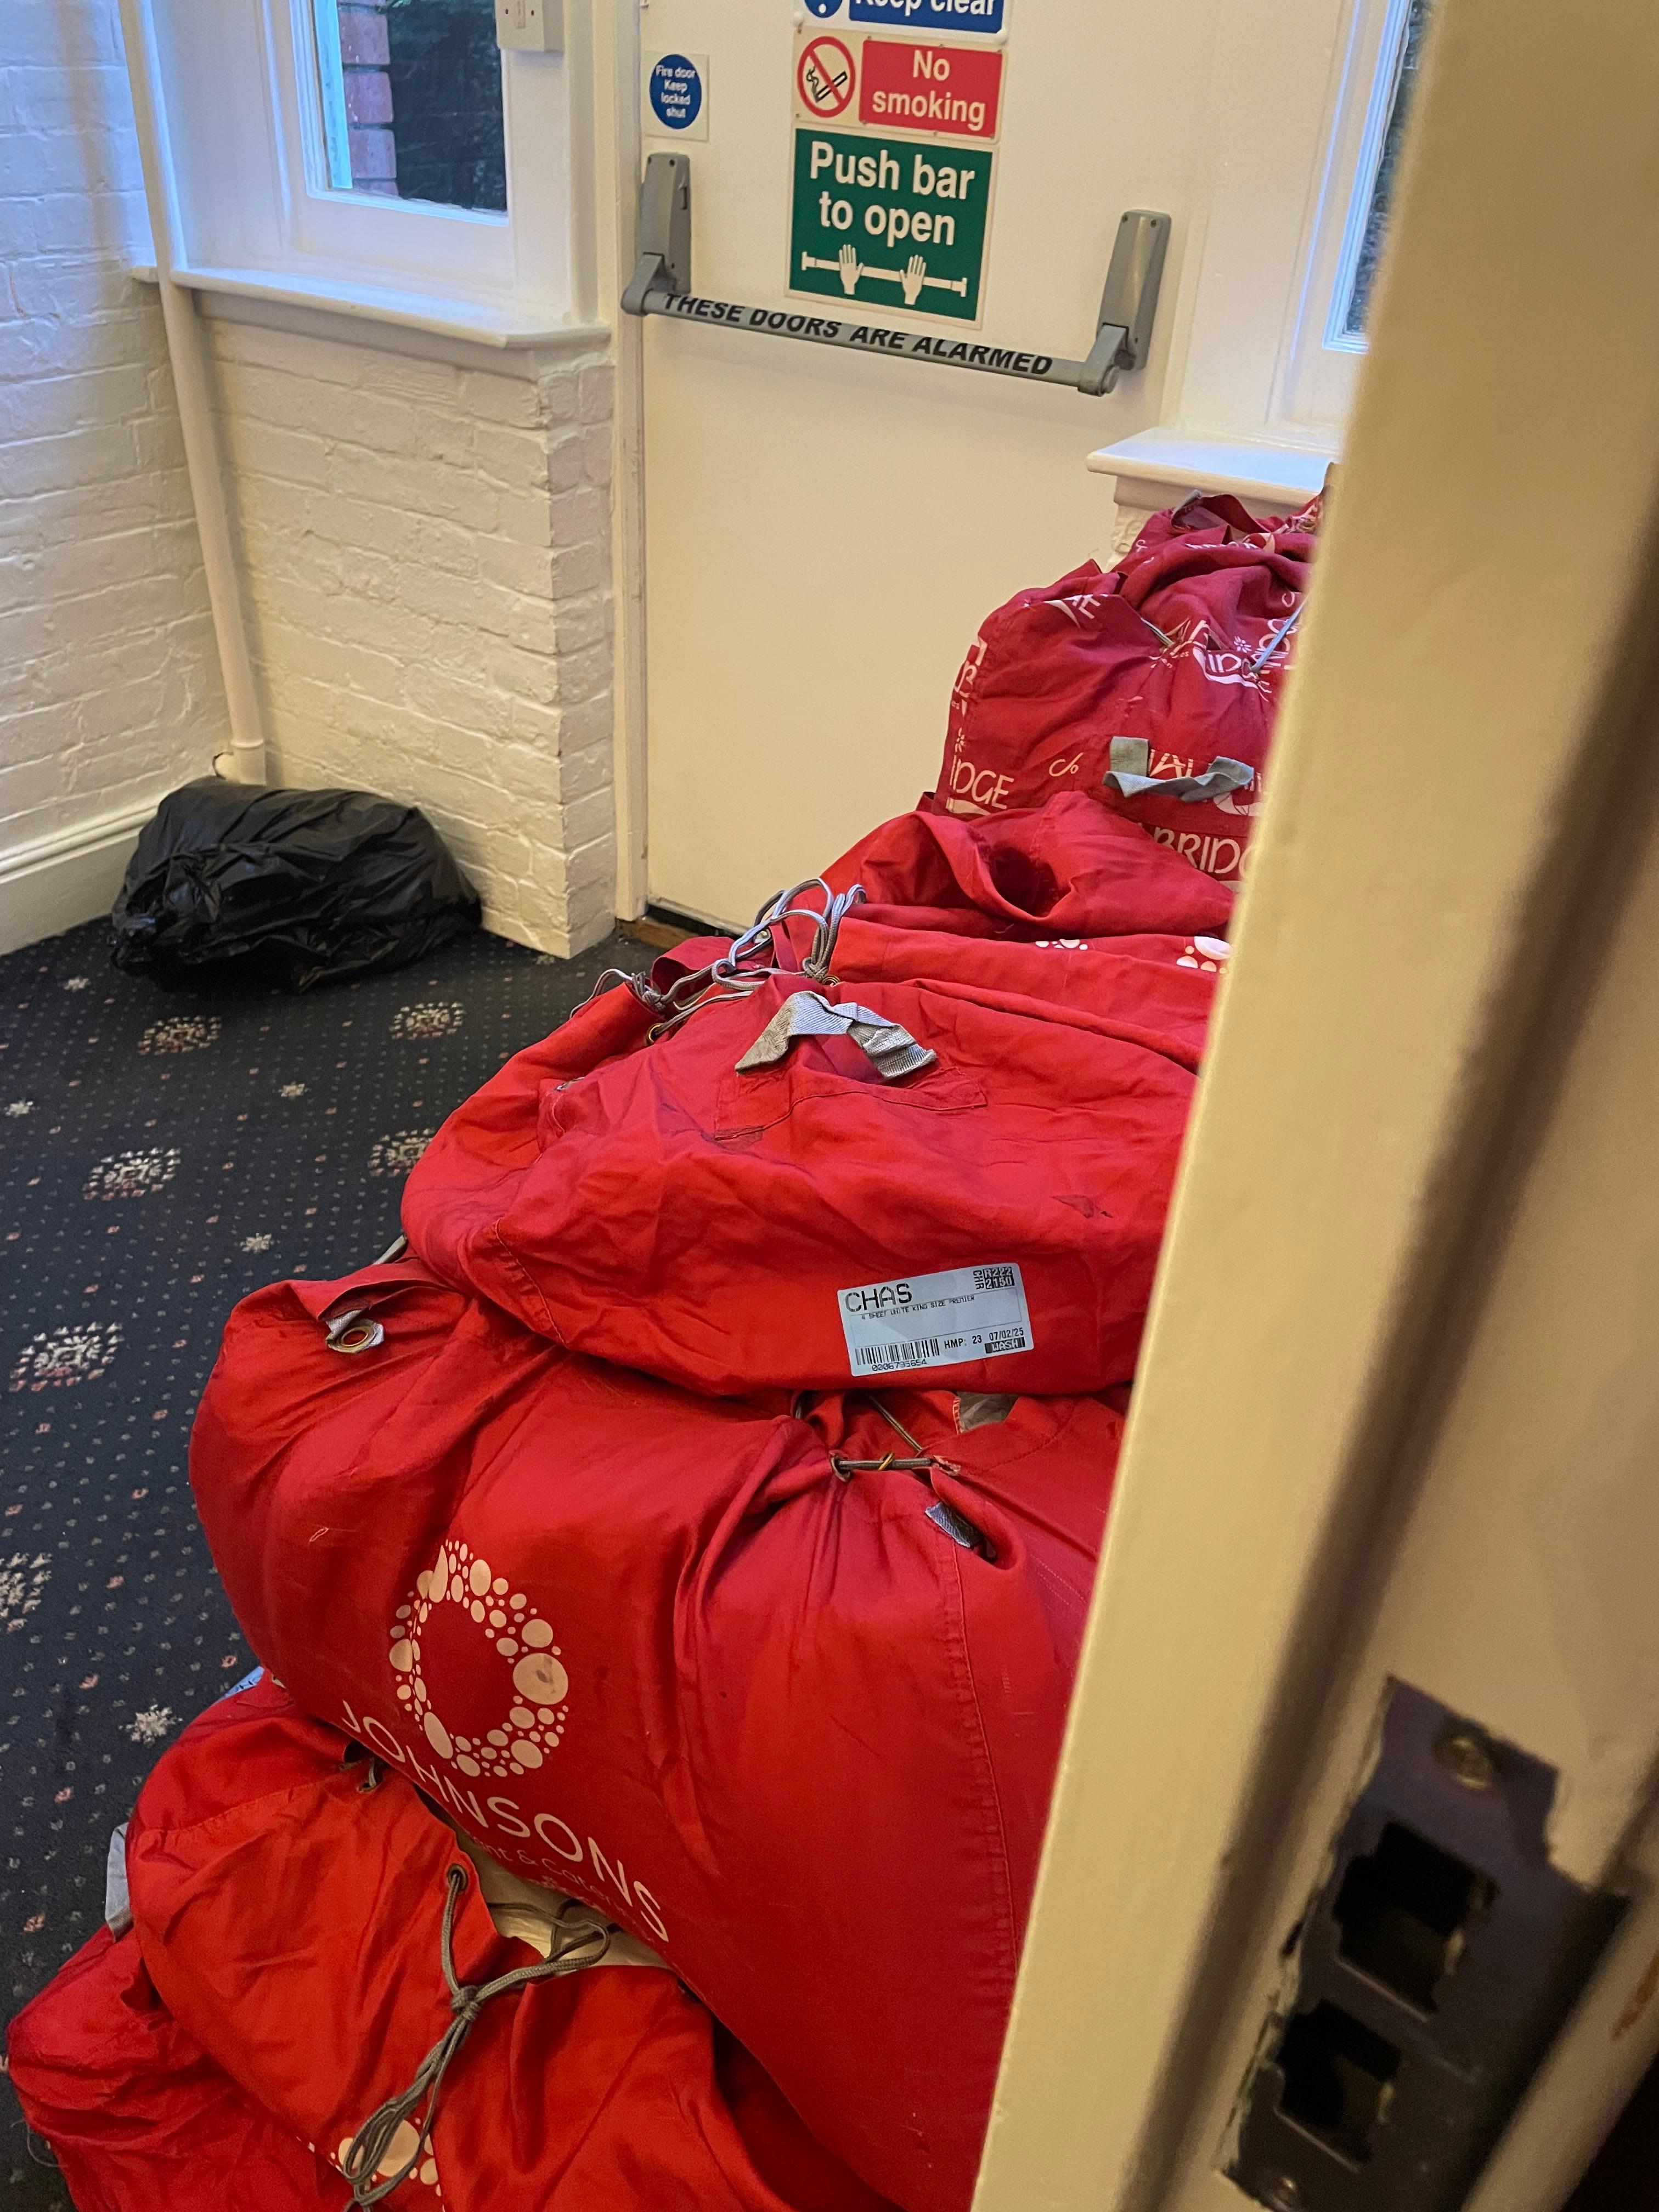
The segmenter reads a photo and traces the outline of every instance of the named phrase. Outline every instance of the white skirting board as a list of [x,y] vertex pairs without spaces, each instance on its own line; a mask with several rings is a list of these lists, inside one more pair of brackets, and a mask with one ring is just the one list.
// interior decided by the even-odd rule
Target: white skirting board
[[0,953],[13,951],[107,913],[118,890],[140,830],[155,811],[157,797],[0,853]]

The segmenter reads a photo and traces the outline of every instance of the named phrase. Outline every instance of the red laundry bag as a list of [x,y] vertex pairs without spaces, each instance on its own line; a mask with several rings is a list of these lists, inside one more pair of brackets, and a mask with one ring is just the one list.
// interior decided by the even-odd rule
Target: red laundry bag
[[156,1993],[131,1929],[118,1939],[104,1928],[70,1960],[46,1988],[12,2021],[7,2036],[8,2070],[28,2125],[49,2144],[78,2212],[343,2212],[351,2197],[343,2179],[296,2134],[259,2107],[173,2016]]
[[[1259,525],[1232,500],[1210,496],[1152,521],[1116,570],[1121,596],[1168,640],[1132,690],[1114,699],[1102,793],[1109,805],[1139,823],[1180,857],[1224,881],[1236,881],[1244,862],[1252,824],[1265,799],[1265,771],[1315,551],[1319,502],[1296,516]],[[1250,774],[1230,783],[1228,764]]]
[[[952,813],[973,815],[1036,806],[1056,788],[1089,793],[1139,823],[1207,875],[1235,884],[1243,864],[1314,549],[1319,503],[1295,516],[1259,524],[1231,498],[1209,495],[1152,520],[1130,553],[1109,572],[1089,562],[1050,586],[1024,591],[988,618],[967,657],[953,692],[939,798]],[[1168,783],[1168,792],[1147,791],[1147,781]]]
[[[442,1960],[446,1931],[458,1989],[468,1992],[541,1963],[538,1951],[496,1930],[471,1859],[404,1777],[359,1757],[343,1735],[305,1717],[282,1692],[264,1685],[210,1710],[165,1753],[141,1794],[128,1838],[134,1929],[156,1985],[180,2024],[267,2110],[344,2171],[362,2123],[416,2082],[426,2057],[458,2023]],[[722,2087],[714,2021],[660,1966],[599,1960],[586,1968],[502,1989],[473,2008],[436,2088],[389,2119],[375,2172],[388,2179],[414,2160],[398,2199],[465,2212],[541,2204],[612,2212],[879,2212],[882,2202],[818,2148],[751,2073],[738,2102],[758,2112],[762,2157],[803,2185],[799,2199],[781,2197],[753,2155]]]
[[[1126,1041],[1141,1042],[1196,1072],[1214,1010],[1217,980],[1229,966],[1232,947],[1227,939],[1196,933],[994,939],[960,934],[935,922],[932,912],[857,907],[840,924],[834,963],[837,981],[850,987],[869,981],[930,981],[981,984],[1037,1000],[1074,1007],[1113,1021]],[[707,976],[710,963],[727,951],[728,939],[688,940],[630,981],[650,990],[671,988],[687,975]],[[813,925],[791,921],[774,932],[769,950],[779,974],[804,975],[803,960],[813,947]],[[540,1078],[534,1074],[558,1031],[508,1062],[492,1084],[511,1085],[520,1103],[538,1097]],[[561,1066],[571,1057],[567,1047],[559,1048]]]
[[[665,1958],[770,2075],[814,2136],[907,2212],[961,2212],[970,2197],[1122,1424],[1119,1410],[1091,1400],[981,1399],[896,1389],[883,1401],[921,1449],[915,1454],[864,1395],[806,1405],[708,1400],[579,1358],[404,1263],[330,1285],[277,1285],[234,1313],[191,1437],[191,1480],[215,1559],[252,1645],[306,1710],[366,1743],[514,1870],[599,1905]],[[353,1311],[384,1334],[358,1354],[330,1350],[326,1324]]]
[[[1139,1030],[1079,1006],[955,981],[843,982],[810,991],[774,977],[744,997],[711,1002],[648,1048],[539,1085],[534,1159],[526,1158],[522,1119],[512,1144],[513,1170],[479,1175],[475,1116],[465,1107],[438,1134],[406,1185],[403,1212],[411,1246],[437,1273],[483,1292],[539,1332],[594,1356],[717,1395],[793,1387],[830,1389],[898,1370],[954,1387],[1000,1391],[1090,1392],[1127,1382],[1133,1370],[1194,1082],[1190,1068],[1146,1046]],[[844,1006],[893,1025],[923,1063],[895,1078],[852,1036],[779,1034],[810,1000],[829,1018]]]
[[[1030,941],[992,940],[962,936],[940,929],[892,926],[888,920],[866,920],[860,907],[842,921],[834,963],[839,980],[852,992],[869,981],[989,982],[999,991],[1041,1003],[1073,1007],[1112,1024],[1115,1035],[1197,1073],[1215,1003],[1218,980],[1225,971],[1231,949],[1225,939],[1198,934],[1060,937]],[[810,948],[810,930],[795,924],[781,935],[795,965]],[[902,909],[875,910],[896,918]]]
[[1158,842],[1079,791],[1068,788],[1018,811],[969,818],[924,806],[880,825],[828,870],[824,879],[837,892],[859,883],[866,894],[859,918],[986,938],[1100,938],[1133,933],[1225,934],[1232,910],[1232,892],[1187,866]]
[[1024,589],[987,617],[969,649],[951,692],[945,753],[936,797],[951,813],[967,817],[1038,808],[1057,793],[1076,792],[1098,797],[1112,703],[1131,695],[1162,647],[1152,626],[1120,595],[1115,578],[1091,559],[1049,584]]
[[[1225,971],[1232,949],[1226,939],[1195,933],[992,939],[957,933],[949,910],[859,904],[841,920],[832,957],[836,980],[849,986],[873,981],[933,981],[986,985],[1029,999],[1079,1008],[1113,1021],[1120,1035],[1197,1072],[1214,1006],[1217,979]],[[577,1073],[568,1037],[556,1031],[509,1061],[491,1082],[491,1111],[472,1121],[472,1101],[461,1109],[450,1130],[459,1146],[464,1127],[482,1149],[498,1141],[505,1127],[502,1107],[532,1116],[547,1072]],[[686,940],[630,981],[660,996],[689,976],[704,976],[731,941],[709,938]],[[780,972],[799,975],[816,945],[817,927],[809,914],[782,921],[771,933],[768,955]],[[649,1034],[637,1013],[623,1008],[625,1037],[641,1040]],[[1174,862],[1187,882],[1206,882],[1188,866]],[[482,1158],[463,1172],[489,1174]]]

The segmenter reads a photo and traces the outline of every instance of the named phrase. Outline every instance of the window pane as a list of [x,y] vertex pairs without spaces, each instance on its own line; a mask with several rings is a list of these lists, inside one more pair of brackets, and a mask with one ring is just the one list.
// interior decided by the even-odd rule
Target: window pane
[[336,188],[504,213],[507,204],[501,69],[493,0],[315,0],[315,18],[330,181]]
[[1398,171],[1417,78],[1422,58],[1431,0],[1410,0],[1380,157],[1372,183],[1365,226],[1356,260],[1343,327],[1346,336],[1363,337],[1373,288],[1385,244]]

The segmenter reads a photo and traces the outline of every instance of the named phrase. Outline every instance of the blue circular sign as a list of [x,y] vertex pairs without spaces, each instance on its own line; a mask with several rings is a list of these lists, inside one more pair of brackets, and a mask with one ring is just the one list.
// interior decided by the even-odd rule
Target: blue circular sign
[[680,53],[660,56],[653,67],[649,80],[649,97],[653,112],[661,125],[671,130],[687,130],[696,122],[703,104],[703,83],[696,64]]
[[838,13],[842,4],[842,0],[805,0],[810,13],[819,18],[827,18]]

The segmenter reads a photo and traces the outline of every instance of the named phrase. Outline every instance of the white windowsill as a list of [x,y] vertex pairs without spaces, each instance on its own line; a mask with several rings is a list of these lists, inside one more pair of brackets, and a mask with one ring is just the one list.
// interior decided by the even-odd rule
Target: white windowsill
[[1299,507],[1322,489],[1328,468],[1340,457],[1337,447],[1317,448],[1265,441],[1231,439],[1158,426],[1091,453],[1087,461],[1091,471],[1117,478],[1117,497],[1121,505],[1152,509],[1171,503],[1168,494],[1196,489],[1230,492],[1251,505],[1284,511]]
[[[440,350],[483,349],[498,356],[523,353],[573,350],[609,343],[611,332],[602,324],[532,320],[520,313],[471,301],[368,287],[355,282],[293,276],[279,278],[258,271],[215,266],[174,269],[174,282],[203,295],[204,311],[234,315],[240,301],[277,311],[271,318],[308,329],[325,318],[376,326],[374,332],[336,327],[333,335],[377,343],[396,332],[416,334],[422,350],[437,340]],[[136,264],[131,273],[141,281],[157,282],[154,264]]]

